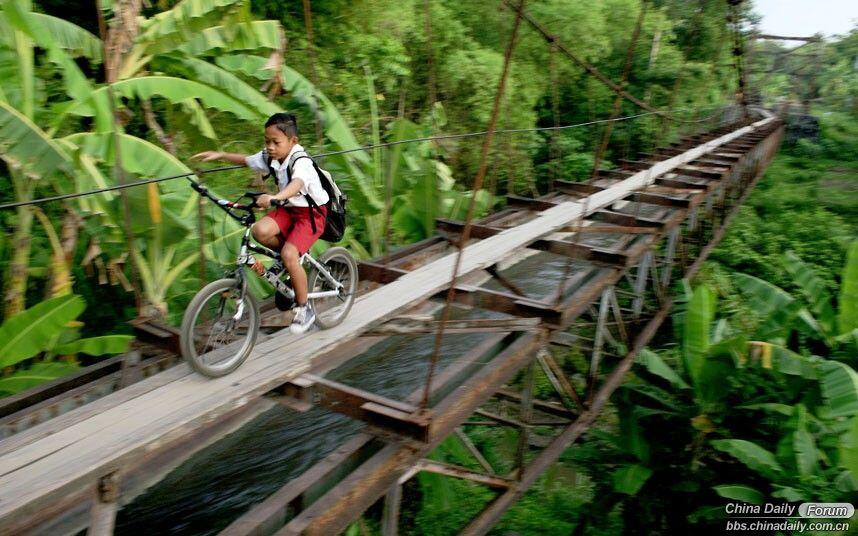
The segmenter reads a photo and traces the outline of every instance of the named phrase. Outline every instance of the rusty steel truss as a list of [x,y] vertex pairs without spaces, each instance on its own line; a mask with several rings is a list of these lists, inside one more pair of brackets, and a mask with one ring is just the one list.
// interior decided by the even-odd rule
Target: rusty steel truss
[[[495,266],[485,270],[507,290],[499,291],[461,283],[454,297],[457,304],[504,313],[510,317],[497,320],[466,320],[449,323],[446,332],[492,332],[498,334],[445,368],[432,383],[434,403],[429,412],[419,410],[420,388],[404,401],[392,400],[324,378],[321,374],[305,374],[285,384],[275,399],[299,410],[316,403],[368,423],[367,432],[356,436],[230,525],[221,535],[276,534],[332,534],[340,532],[380,498],[384,500],[382,527],[384,535],[397,534],[403,483],[422,470],[479,483],[495,491],[497,496],[462,530],[462,534],[485,534],[570,444],[587,431],[670,311],[672,283],[695,274],[776,152],[783,131],[779,121],[745,135],[679,168],[673,176],[656,179],[652,185],[632,193],[611,208],[590,213],[583,225],[570,228],[578,238],[541,238],[528,247],[585,262],[587,267],[571,270],[556,298],[527,296]],[[732,130],[735,126],[694,136],[635,161],[624,161],[620,169],[602,172],[593,184],[554,181],[552,192],[538,199],[508,196],[508,208],[473,224],[470,236],[476,240],[492,236],[566,200],[583,198],[656,163]],[[404,249],[384,263],[361,262],[361,279],[383,284],[394,281],[446,246],[445,241],[457,242],[464,223],[440,220],[437,229],[443,235]],[[463,432],[463,426],[508,426],[519,432],[514,471],[499,475]],[[451,433],[460,439],[483,470],[477,471],[428,459],[426,455]],[[438,322],[405,317],[389,321],[364,335],[371,336],[433,333]],[[537,368],[557,391],[551,400],[535,399],[532,387]],[[582,371],[556,357],[556,349],[576,349],[587,358],[588,366]],[[596,234],[617,236],[611,248],[587,246],[585,237]],[[320,367],[326,371],[350,357],[342,353]],[[522,388],[516,393],[506,385],[520,374]]]
[[[227,527],[221,534],[337,534],[383,496],[383,533],[397,534],[402,485],[421,470],[479,483],[496,492],[495,498],[462,530],[463,534],[485,534],[562,452],[588,429],[671,309],[671,286],[680,278],[694,275],[775,153],[783,133],[779,120],[773,120],[692,159],[605,207],[588,211],[584,220],[528,243],[527,253],[548,252],[568,259],[569,269],[558,288],[548,296],[529,296],[502,265],[496,264],[457,280],[453,302],[459,306],[502,313],[503,318],[451,320],[444,325],[444,333],[488,333],[488,338],[438,371],[430,382],[430,407],[421,407],[422,386],[404,400],[395,400],[326,378],[327,372],[358,355],[385,336],[431,334],[439,330],[439,321],[429,315],[447,296],[446,289],[410,309],[407,314],[384,321],[313,360],[311,371],[290,379],[261,398],[303,411],[317,404],[367,423],[365,429]],[[65,515],[87,516],[92,534],[110,534],[124,488],[156,466],[174,464],[168,452],[179,450],[186,456],[223,433],[240,425],[259,403],[226,414],[220,421],[151,450],[117,472],[102,476],[94,488],[81,488],[19,517],[0,531],[44,530]],[[175,354],[156,353],[140,357],[139,353],[118,357],[8,402],[0,419],[0,454],[15,448],[16,432],[127,386],[176,363]],[[506,209],[475,222],[469,229],[471,243],[497,235],[567,201],[587,199],[659,163],[743,127],[734,123],[681,141],[599,173],[588,184],[554,180],[551,192],[537,199],[508,195]],[[438,220],[436,236],[359,266],[365,291],[391,282],[455,249],[465,228],[464,222]],[[518,430],[519,440],[511,473],[494,469],[462,429],[474,426],[504,426]],[[427,459],[428,452],[452,433],[464,444],[482,472]],[[169,348],[176,340],[167,327],[140,325],[137,331]],[[536,399],[532,388],[535,374],[543,374],[556,391],[550,399]],[[488,277],[504,290],[492,290],[481,285]],[[572,350],[579,356],[574,362],[563,358]],[[609,246],[587,243],[598,236]],[[98,411],[98,402],[79,409]],[[509,388],[514,379],[521,390]]]

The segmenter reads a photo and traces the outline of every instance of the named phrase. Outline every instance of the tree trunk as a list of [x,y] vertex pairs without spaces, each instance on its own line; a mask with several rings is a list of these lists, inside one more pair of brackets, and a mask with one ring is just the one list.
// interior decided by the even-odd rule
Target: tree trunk
[[[12,242],[12,254],[5,280],[4,315],[6,319],[24,310],[27,285],[33,216],[31,209],[27,206],[17,207],[17,221],[14,227]],[[25,178],[17,171],[9,169],[17,201],[31,200],[33,192],[32,181]]]
[[79,230],[82,223],[81,217],[70,207],[66,207],[66,211],[62,220],[59,239],[60,243],[60,252],[62,259],[58,258],[55,262],[62,262],[61,266],[54,263],[50,265],[49,283],[47,287],[46,297],[51,298],[65,293],[72,292],[73,281],[72,270],[72,263],[79,236]]

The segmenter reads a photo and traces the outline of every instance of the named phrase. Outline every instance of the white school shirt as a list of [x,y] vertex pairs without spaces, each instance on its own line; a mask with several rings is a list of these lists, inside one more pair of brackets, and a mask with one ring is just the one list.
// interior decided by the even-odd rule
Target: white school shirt
[[[323,187],[310,159],[301,157],[294,162],[291,177],[301,179],[304,183],[299,193],[287,199],[291,206],[304,207],[309,206],[304,195],[309,194],[319,207],[329,202],[329,196]],[[279,190],[285,189],[289,181],[287,174],[287,165],[296,152],[304,152],[304,148],[299,144],[295,144],[282,164],[276,159],[271,159],[271,167],[275,173]],[[247,166],[251,168],[265,173],[269,172],[266,162],[266,154],[264,150],[245,158]]]

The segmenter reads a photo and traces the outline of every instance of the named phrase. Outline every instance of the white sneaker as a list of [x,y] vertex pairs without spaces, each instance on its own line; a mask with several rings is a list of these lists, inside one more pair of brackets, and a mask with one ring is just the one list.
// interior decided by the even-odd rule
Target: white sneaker
[[304,333],[312,326],[315,321],[315,314],[311,306],[308,304],[304,306],[297,306],[295,309],[296,313],[290,326],[291,333],[296,334],[300,334]]

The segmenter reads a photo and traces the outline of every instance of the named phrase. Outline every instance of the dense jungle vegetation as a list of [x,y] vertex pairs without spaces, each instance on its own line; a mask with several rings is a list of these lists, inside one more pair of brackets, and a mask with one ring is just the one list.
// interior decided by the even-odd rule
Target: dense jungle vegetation
[[[494,530],[498,534],[672,534],[721,526],[725,501],[854,501],[858,494],[858,218],[858,31],[790,53],[770,41],[756,46],[748,85],[769,105],[791,103],[789,120],[800,123],[806,113],[818,118],[818,133],[789,139],[698,278],[675,290],[682,296],[672,321],[647,350],[597,426],[540,479]],[[356,148],[366,144],[486,129],[514,14],[495,0],[327,0],[312,4],[313,43],[308,42],[301,2],[272,0],[201,0],[190,3],[159,0],[142,8],[137,26],[107,7],[103,14],[127,41],[124,53],[104,56],[95,6],[57,1],[2,0],[0,31],[0,204],[192,171],[189,156],[207,148],[252,153],[262,146],[262,125],[269,114],[286,109],[299,115],[304,146],[316,153]],[[15,393],[129,347],[129,320],[142,314],[175,324],[202,280],[218,277],[232,260],[238,229],[208,205],[198,214],[196,197],[182,179],[96,196],[3,211],[0,242],[3,306],[0,329],[0,395]],[[357,257],[368,258],[432,234],[435,217],[463,218],[478,165],[481,137],[409,144],[332,156],[323,160],[350,196],[352,223],[345,243]],[[737,87],[726,1],[651,0],[633,52],[626,90],[653,106],[696,120],[732,101]],[[615,94],[523,26],[515,51],[498,127],[509,129],[582,123],[610,117]],[[477,194],[480,214],[500,206],[504,193],[542,194],[551,178],[587,180],[604,125],[557,131],[498,135],[491,149],[488,186]],[[620,80],[642,0],[532,0],[526,8],[568,47],[614,80]],[[491,499],[491,491],[464,481],[423,473],[408,483],[402,515],[409,534],[451,534]],[[605,164],[669,142],[693,129],[647,115],[615,124]],[[513,430],[472,427],[468,435],[501,475],[518,441]],[[260,179],[240,170],[202,176],[215,192],[234,199]],[[448,438],[432,457],[478,469],[463,445]],[[350,533],[378,532],[380,511],[372,508]],[[554,355],[575,381],[576,354]],[[536,393],[549,397],[552,386],[538,375]],[[620,115],[633,116],[642,110],[624,101]],[[115,82],[110,96],[105,71]],[[139,282],[136,300],[132,264]]]
[[[303,144],[316,153],[356,148],[367,143],[485,130],[512,24],[512,11],[495,2],[327,1],[312,7],[314,43],[309,45],[301,3],[212,0],[191,3],[161,2],[141,8],[137,25],[107,6],[103,14],[114,37],[126,44],[104,58],[95,5],[10,0],[3,2],[0,49],[0,131],[4,162],[0,198],[8,203],[91,189],[129,181],[191,172],[190,154],[213,148],[251,154],[262,146],[262,124],[270,114],[285,109],[299,114]],[[141,315],[177,324],[188,301],[204,281],[220,275],[235,256],[231,248],[241,230],[209,204],[197,211],[197,199],[184,180],[173,180],[101,195],[4,211],[0,249],[5,347],[0,347],[0,390],[9,394],[71,370],[80,360],[125,350],[130,319]],[[323,159],[350,197],[351,225],[345,243],[357,257],[367,258],[432,234],[436,217],[464,218],[478,161],[481,136],[348,153]],[[648,5],[634,51],[626,89],[656,107],[676,109],[675,115],[697,119],[729,99],[733,83],[725,4],[675,2]],[[575,124],[609,117],[614,93],[546,44],[542,37],[524,27],[516,46],[498,127],[503,129]],[[585,180],[593,164],[593,148],[604,127],[598,125],[545,133],[498,135],[491,152],[488,185],[476,195],[480,214],[500,204],[503,193],[536,194],[555,175]],[[570,0],[531,3],[527,8],[578,55],[619,80],[641,3],[635,0],[611,0],[594,6]],[[681,128],[652,114],[616,124],[606,162],[673,139]],[[206,184],[222,196],[234,198],[260,181],[245,170],[203,175]],[[117,120],[113,118],[106,79],[116,79],[112,89]],[[634,106],[623,104],[621,115],[641,113]],[[14,338],[22,326],[30,326],[29,336]]]

